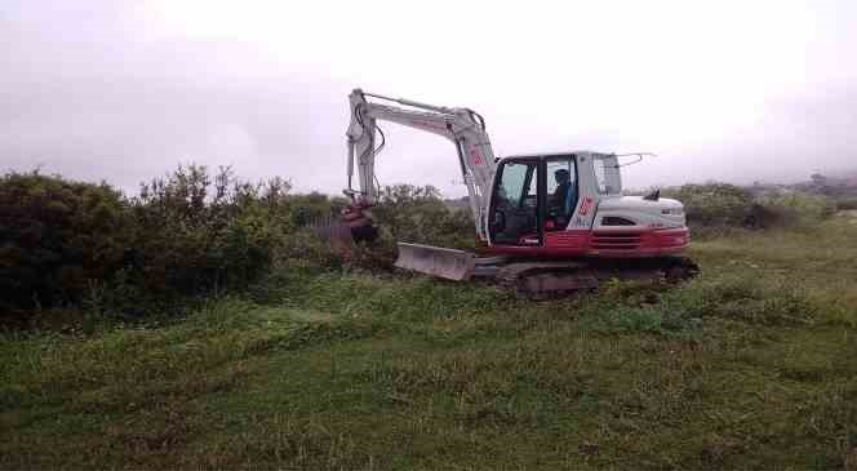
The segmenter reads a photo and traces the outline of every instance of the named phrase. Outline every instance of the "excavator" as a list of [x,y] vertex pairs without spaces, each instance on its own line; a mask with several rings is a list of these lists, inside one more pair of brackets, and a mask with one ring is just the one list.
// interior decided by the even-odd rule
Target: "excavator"
[[620,168],[624,166],[620,159],[635,158],[630,164],[643,159],[645,153],[620,155],[586,150],[495,157],[483,117],[472,109],[442,107],[355,90],[349,96],[351,121],[347,131],[347,188],[343,191],[353,201],[342,213],[343,226],[332,236],[349,237],[354,241],[371,241],[378,235],[370,210],[381,194],[375,173],[375,160],[386,139],[378,121],[390,122],[441,136],[452,142],[466,189],[480,250],[473,252],[399,241],[396,267],[450,280],[492,279],[518,293],[536,298],[595,288],[609,278],[677,281],[694,276],[699,270],[693,261],[679,254],[688,247],[690,238],[682,202],[660,197],[659,190],[645,196],[623,196]]

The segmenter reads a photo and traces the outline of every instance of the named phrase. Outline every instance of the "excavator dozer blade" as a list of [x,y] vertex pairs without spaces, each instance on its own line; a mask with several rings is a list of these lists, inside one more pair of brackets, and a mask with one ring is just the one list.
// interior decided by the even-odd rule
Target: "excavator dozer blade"
[[473,273],[476,263],[476,254],[460,250],[425,245],[399,242],[398,247],[398,257],[395,263],[395,267],[456,281],[468,280]]

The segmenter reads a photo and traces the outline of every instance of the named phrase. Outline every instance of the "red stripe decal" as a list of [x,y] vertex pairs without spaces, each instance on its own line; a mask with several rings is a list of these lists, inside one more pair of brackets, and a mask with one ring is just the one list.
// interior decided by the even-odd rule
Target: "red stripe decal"
[[592,198],[588,197],[586,197],[582,203],[580,207],[579,212],[578,214],[581,216],[585,216],[588,212],[593,202]]
[[482,161],[482,158],[476,147],[472,147],[470,152],[472,160],[475,166],[476,165],[481,165]]

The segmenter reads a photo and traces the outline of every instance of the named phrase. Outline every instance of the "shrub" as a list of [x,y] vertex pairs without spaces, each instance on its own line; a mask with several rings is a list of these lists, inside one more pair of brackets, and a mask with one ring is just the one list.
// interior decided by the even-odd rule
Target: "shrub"
[[468,210],[455,210],[448,208],[441,198],[439,190],[431,186],[419,187],[401,184],[383,188],[377,205],[372,210],[383,236],[393,241],[409,242],[465,249],[473,249],[476,238],[472,216]]
[[691,184],[685,185],[679,188],[665,191],[665,196],[678,199],[684,204],[688,225],[702,227],[739,227],[746,226],[752,213],[753,203],[752,196],[746,191],[739,187],[724,183],[704,184],[706,185]]
[[790,226],[812,225],[835,213],[836,204],[826,197],[795,192],[786,194],[771,194],[760,196],[757,200],[757,204],[776,216],[771,223],[765,224],[759,219],[758,227],[771,227],[775,225]]
[[72,181],[56,176],[45,176],[36,171],[29,173],[13,173],[0,177],[0,278],[0,309],[21,309],[77,302],[88,286],[88,279],[108,279],[123,266],[133,234],[130,226],[131,216],[121,194],[106,183],[94,184]]
[[397,242],[417,243],[463,249],[474,249],[476,239],[470,211],[449,208],[440,197],[439,191],[431,186],[420,187],[403,184],[383,187],[377,202],[371,209],[371,214],[378,231],[378,239],[370,243],[362,243],[353,248],[342,260],[342,266],[349,269],[392,270],[397,254]]
[[134,244],[138,282],[152,292],[165,296],[197,293],[206,290],[239,287],[251,282],[268,269],[284,239],[293,226],[288,208],[289,182],[276,178],[256,184],[236,180],[229,168],[222,168],[212,183],[205,167],[192,165],[178,168],[173,174],[142,185],[140,196],[132,200],[137,226],[137,236]]
[[[170,306],[181,297],[214,290],[243,288],[266,272],[274,262],[294,228],[289,182],[276,178],[253,184],[236,179],[229,168],[224,168],[212,179],[204,166],[189,165],[142,185],[140,195],[129,200],[105,183],[97,185],[41,175],[37,172],[5,175],[0,180],[0,242],[0,310],[19,313],[15,320],[27,323],[40,308],[80,306],[85,311],[134,315]],[[62,310],[46,309],[48,313]]]
[[281,249],[278,253],[277,261],[286,266],[304,269],[329,269],[341,267],[342,263],[341,257],[334,252],[328,244],[321,240],[313,230],[305,228],[299,228],[285,237]]
[[857,197],[853,197],[851,198],[844,198],[837,201],[837,209],[842,210],[857,210]]
[[821,196],[798,192],[784,193],[766,193],[754,197],[748,190],[722,182],[702,185],[692,184],[664,191],[665,196],[678,199],[685,205],[688,225],[696,229],[702,229],[706,231],[734,228],[745,228],[754,229],[813,224],[833,214],[837,206],[831,199]]
[[339,197],[331,198],[327,195],[316,192],[306,194],[290,195],[288,199],[288,206],[292,224],[295,226],[304,226],[312,222],[339,216],[340,212],[350,203],[345,197]]

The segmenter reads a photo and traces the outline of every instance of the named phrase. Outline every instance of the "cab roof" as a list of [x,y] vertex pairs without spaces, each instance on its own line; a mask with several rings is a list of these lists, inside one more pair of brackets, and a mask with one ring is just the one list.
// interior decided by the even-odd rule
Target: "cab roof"
[[590,154],[611,155],[611,153],[591,151],[592,150],[569,150],[571,151],[536,153],[521,154],[509,155],[500,157],[501,160],[517,158],[542,158],[559,157],[571,155]]

